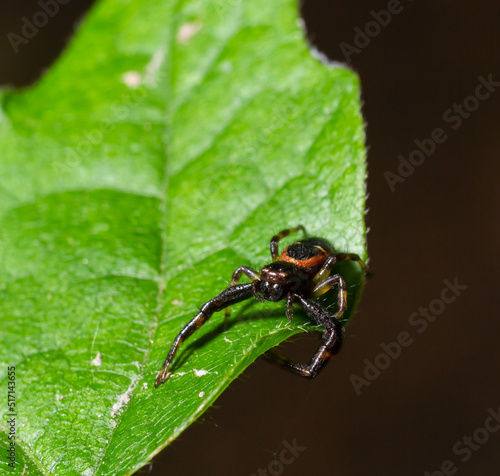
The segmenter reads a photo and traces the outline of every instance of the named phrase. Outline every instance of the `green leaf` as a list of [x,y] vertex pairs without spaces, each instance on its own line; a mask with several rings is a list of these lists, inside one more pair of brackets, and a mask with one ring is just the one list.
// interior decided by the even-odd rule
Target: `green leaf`
[[[235,267],[246,264],[258,268],[269,261],[269,238],[279,230],[302,223],[310,234],[329,238],[338,249],[366,256],[364,218],[364,132],[359,110],[359,84],[354,73],[336,65],[325,65],[313,57],[307,47],[294,0],[207,0],[175,1],[103,0],[97,3],[63,56],[35,86],[22,92],[3,92],[0,115],[0,279],[2,388],[7,389],[7,366],[15,366],[17,462],[32,475],[119,475],[132,473],[175,438],[216,400],[217,396],[260,354],[298,332],[317,329],[298,311],[292,325],[285,319],[283,303],[234,305],[230,327],[223,333],[221,315],[215,315],[179,352],[170,381],[155,390],[152,385],[175,335],[204,302],[225,288]],[[360,291],[359,275],[351,278],[348,320]],[[9,414],[4,404],[0,424],[3,446],[7,445]],[[0,469],[9,470],[3,451]]]

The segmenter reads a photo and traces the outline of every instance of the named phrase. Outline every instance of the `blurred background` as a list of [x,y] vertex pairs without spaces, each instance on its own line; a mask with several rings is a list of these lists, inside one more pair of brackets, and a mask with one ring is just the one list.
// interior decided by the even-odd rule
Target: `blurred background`
[[[500,175],[500,3],[487,0],[473,2],[392,0],[361,2],[342,0],[307,0],[301,7],[310,43],[332,60],[346,62],[360,75],[368,152],[368,249],[374,276],[368,283],[356,315],[349,325],[343,351],[314,381],[307,381],[258,360],[220,397],[215,406],[158,457],[141,473],[155,475],[362,475],[497,475],[500,461],[500,433],[489,415],[500,415],[499,343],[500,329],[496,298],[500,257],[498,216],[500,196],[496,188]],[[33,40],[14,53],[6,34],[18,28],[22,15],[31,18],[38,8],[36,0],[2,2],[0,21],[0,84],[24,86],[34,82],[60,53],[92,1],[69,2]],[[287,345],[289,353],[308,361],[318,339],[306,335]]]

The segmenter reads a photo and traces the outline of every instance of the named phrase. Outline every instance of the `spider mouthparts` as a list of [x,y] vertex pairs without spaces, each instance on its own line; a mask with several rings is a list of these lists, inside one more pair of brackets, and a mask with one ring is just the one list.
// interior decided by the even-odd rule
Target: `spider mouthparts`
[[258,281],[255,281],[251,284],[253,284],[252,289],[254,298],[258,300],[263,303],[265,302],[265,300],[259,293],[257,287]]

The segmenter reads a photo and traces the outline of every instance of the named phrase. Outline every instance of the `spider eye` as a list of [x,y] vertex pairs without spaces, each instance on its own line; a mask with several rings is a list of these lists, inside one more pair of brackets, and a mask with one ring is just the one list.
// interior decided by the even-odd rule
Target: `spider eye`
[[282,285],[277,283],[271,283],[267,281],[263,281],[260,287],[260,291],[264,299],[275,302],[281,300],[284,294],[284,289]]

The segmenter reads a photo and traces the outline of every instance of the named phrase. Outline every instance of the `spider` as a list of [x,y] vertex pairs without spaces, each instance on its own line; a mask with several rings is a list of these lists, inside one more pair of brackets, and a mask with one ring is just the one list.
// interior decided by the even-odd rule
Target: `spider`
[[[162,369],[158,374],[155,383],[155,387],[165,382],[170,376],[169,368],[181,343],[203,325],[215,313],[225,308],[228,319],[230,306],[253,297],[262,302],[267,301],[277,302],[286,299],[286,316],[291,323],[293,315],[292,305],[295,301],[303,308],[306,314],[324,328],[322,344],[308,365],[298,364],[275,353],[265,356],[299,375],[311,378],[315,377],[323,366],[339,351],[343,340],[344,330],[339,320],[347,306],[347,294],[345,280],[338,274],[330,275],[335,264],[340,261],[347,260],[356,261],[367,275],[368,268],[358,255],[350,253],[336,253],[333,247],[326,239],[314,237],[306,237],[289,245],[280,256],[278,244],[281,239],[300,230],[306,235],[305,228],[301,225],[294,228],[284,230],[271,238],[270,245],[272,263],[262,268],[260,273],[247,266],[240,266],[234,271],[229,287],[203,305],[193,319],[185,325],[173,342]],[[335,286],[338,286],[338,311],[333,313],[312,300],[324,294]],[[251,283],[237,284],[243,274],[252,279]]]

